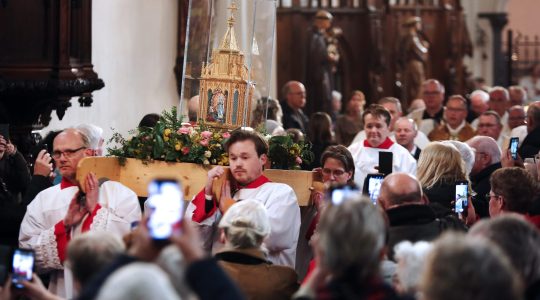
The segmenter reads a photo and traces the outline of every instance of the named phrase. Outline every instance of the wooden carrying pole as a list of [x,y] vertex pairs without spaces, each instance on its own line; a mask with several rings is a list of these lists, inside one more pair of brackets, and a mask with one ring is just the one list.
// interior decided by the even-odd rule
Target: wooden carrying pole
[[[156,161],[145,164],[140,160],[128,158],[123,166],[119,164],[119,159],[115,157],[88,157],[80,160],[77,171],[77,178],[84,190],[84,183],[87,173],[94,172],[97,178],[107,178],[110,180],[120,182],[132,190],[140,197],[146,197],[148,183],[155,178],[172,178],[180,181],[184,190],[184,195],[186,200],[191,200],[204,186],[207,179],[207,171],[213,167],[190,163],[170,163],[162,161]],[[270,169],[264,171],[264,175],[268,177],[271,181],[288,184],[296,192],[299,206],[306,206],[310,205],[311,193],[312,188],[319,191],[323,190],[323,184],[320,177],[316,172],[308,171],[298,171]],[[214,191],[219,198],[220,187],[224,178],[220,178],[214,182]]]

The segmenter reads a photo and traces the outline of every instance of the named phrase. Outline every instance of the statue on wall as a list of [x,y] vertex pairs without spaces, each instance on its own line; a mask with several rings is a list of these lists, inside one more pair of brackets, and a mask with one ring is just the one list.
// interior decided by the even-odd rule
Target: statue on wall
[[339,59],[338,45],[337,44],[338,40],[331,30],[331,25],[333,17],[330,13],[324,10],[319,10],[314,17],[313,26],[309,31],[308,36],[308,42],[305,79],[307,94],[307,101],[304,110],[309,115],[314,112],[321,111],[331,113],[332,90],[334,89],[334,76],[336,72]]
[[399,61],[403,86],[403,95],[402,100],[405,104],[414,100],[414,99],[421,98],[420,91],[422,83],[425,79],[425,72],[428,59],[428,55],[429,43],[422,33],[422,25],[420,17],[410,17],[402,25],[405,32],[401,38],[399,45],[400,49],[400,54]]

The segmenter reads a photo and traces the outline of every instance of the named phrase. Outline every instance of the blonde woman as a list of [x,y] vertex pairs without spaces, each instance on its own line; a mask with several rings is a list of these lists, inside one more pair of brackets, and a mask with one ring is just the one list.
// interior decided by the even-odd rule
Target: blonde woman
[[[432,142],[422,151],[418,162],[417,177],[421,185],[425,195],[427,196],[435,211],[439,216],[448,214],[452,209],[455,196],[455,185],[457,181],[469,181],[466,171],[465,163],[456,147],[452,145],[439,142]],[[467,219],[469,223],[476,220],[472,201],[469,201],[469,206]]]

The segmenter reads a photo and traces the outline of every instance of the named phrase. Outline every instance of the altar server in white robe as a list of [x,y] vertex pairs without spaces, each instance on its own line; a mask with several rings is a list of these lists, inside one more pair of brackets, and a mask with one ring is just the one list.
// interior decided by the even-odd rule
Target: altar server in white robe
[[39,273],[51,272],[51,280],[48,289],[53,293],[64,298],[70,299],[74,298],[72,277],[70,272],[64,265],[67,246],[71,238],[87,231],[103,230],[114,233],[121,237],[130,232],[131,223],[141,219],[141,211],[136,194],[132,191],[118,182],[108,181],[104,182],[100,185],[95,175],[91,173],[87,175],[85,182],[86,195],[80,198],[79,184],[76,179],[76,171],[78,163],[82,158],[95,155],[95,150],[91,149],[88,137],[76,129],[66,129],[56,137],[53,143],[53,152],[52,156],[62,176],[62,182],[39,193],[28,207],[21,225],[19,240],[20,247],[34,249],[36,257],[36,268]]
[[355,162],[355,172],[354,181],[362,190],[366,175],[372,173],[378,173],[377,167],[379,163],[379,152],[393,152],[392,172],[405,172],[416,176],[416,161],[404,147],[394,142],[389,138],[390,134],[389,126],[391,117],[389,112],[383,106],[376,104],[372,104],[363,112],[364,128],[366,135],[366,139],[352,144],[348,148],[352,155]]
[[221,191],[220,199],[213,193],[212,188],[213,180],[225,174],[225,169],[218,166],[209,171],[206,185],[194,198],[190,203],[186,211],[186,216],[199,224],[205,243],[205,249],[216,251],[223,246],[217,235],[217,225],[226,207],[225,203],[232,203],[248,199],[260,201],[265,207],[270,218],[271,232],[262,245],[268,250],[267,259],[277,265],[285,265],[295,268],[296,250],[299,234],[301,217],[296,195],[289,185],[272,182],[263,175],[263,169],[267,159],[268,145],[264,138],[255,132],[243,130],[237,130],[232,133],[225,146],[229,156],[230,171],[233,178],[224,181]]

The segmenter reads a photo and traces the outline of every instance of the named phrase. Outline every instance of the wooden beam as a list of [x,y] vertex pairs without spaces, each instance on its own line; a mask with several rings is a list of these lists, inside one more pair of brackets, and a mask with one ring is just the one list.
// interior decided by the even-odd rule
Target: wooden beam
[[[126,159],[125,165],[121,166],[117,157],[88,157],[80,160],[77,171],[77,178],[84,190],[84,180],[88,172],[94,172],[98,179],[105,177],[111,180],[120,182],[135,192],[138,196],[146,197],[148,183],[155,178],[173,178],[179,180],[183,186],[185,199],[189,200],[203,188],[206,182],[208,170],[214,167],[188,163],[171,163],[160,161],[156,161],[146,164],[139,160],[135,159]],[[264,175],[268,177],[271,181],[288,184],[295,192],[297,196],[299,205],[304,206],[310,205],[310,197],[312,188],[319,191],[323,191],[323,185],[322,180],[318,173],[310,171],[298,171],[269,169],[264,171]],[[219,187],[224,178],[214,181],[214,192],[219,195]],[[228,171],[225,176],[230,176]]]

